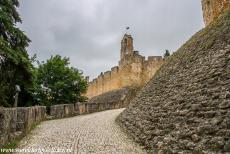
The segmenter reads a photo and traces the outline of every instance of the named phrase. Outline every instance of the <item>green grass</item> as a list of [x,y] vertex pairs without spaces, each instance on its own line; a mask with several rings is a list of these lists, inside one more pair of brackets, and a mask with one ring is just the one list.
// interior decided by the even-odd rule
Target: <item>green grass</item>
[[34,129],[40,124],[40,122],[36,122],[32,124],[30,129],[29,132],[29,133]]
[[[17,148],[18,145],[21,139],[22,138],[17,138],[13,140],[12,141],[1,148],[0,149],[14,149]],[[6,154],[11,152],[3,152],[0,150],[0,154]]]

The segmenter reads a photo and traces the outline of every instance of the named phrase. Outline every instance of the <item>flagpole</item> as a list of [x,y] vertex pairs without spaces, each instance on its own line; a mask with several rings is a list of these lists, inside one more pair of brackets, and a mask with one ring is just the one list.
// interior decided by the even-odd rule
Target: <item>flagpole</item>
[[129,36],[128,30],[131,28],[127,26],[126,29],[126,34],[128,34]]

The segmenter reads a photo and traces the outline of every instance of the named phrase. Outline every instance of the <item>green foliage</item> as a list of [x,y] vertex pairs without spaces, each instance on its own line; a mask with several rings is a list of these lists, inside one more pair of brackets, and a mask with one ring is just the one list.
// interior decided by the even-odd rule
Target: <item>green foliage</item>
[[79,101],[83,101],[81,100],[85,98],[80,95],[85,92],[87,87],[87,83],[82,74],[78,69],[71,67],[69,67],[69,59],[65,57],[63,59],[61,56],[57,55],[55,56],[51,56],[51,58],[46,61],[46,63],[39,64],[39,66],[37,70],[36,71],[36,91],[35,96],[39,104],[47,106],[56,105],[54,104],[73,103]]
[[13,105],[14,101],[15,89],[16,84],[20,86],[22,91],[19,95],[19,99],[18,106],[27,106],[32,105],[32,101],[33,83],[33,67],[30,60],[25,47],[28,47],[30,41],[24,33],[20,29],[15,26],[18,22],[22,22],[21,21],[20,17],[17,11],[19,4],[18,0],[1,0],[0,3],[0,87],[1,85],[0,92],[0,106],[5,106],[9,107]]
[[170,56],[170,54],[169,50],[165,50],[164,58],[166,58]]

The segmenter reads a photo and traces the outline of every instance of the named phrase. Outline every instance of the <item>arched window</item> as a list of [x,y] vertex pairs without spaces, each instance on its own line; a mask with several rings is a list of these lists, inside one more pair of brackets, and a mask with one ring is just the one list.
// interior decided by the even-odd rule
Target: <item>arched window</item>
[[124,50],[128,49],[127,48],[127,39],[125,39],[124,42]]

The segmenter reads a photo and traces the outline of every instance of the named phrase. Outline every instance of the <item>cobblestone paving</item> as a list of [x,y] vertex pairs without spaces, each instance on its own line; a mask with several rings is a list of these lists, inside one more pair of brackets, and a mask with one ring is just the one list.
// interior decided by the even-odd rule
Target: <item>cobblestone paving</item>
[[39,149],[41,151],[47,150],[48,153],[50,153],[54,150],[65,150],[65,154],[68,150],[72,151],[69,153],[84,154],[88,154],[92,153],[101,154],[139,154],[146,153],[142,148],[131,140],[121,129],[115,122],[115,118],[124,110],[122,109],[118,109],[116,110],[112,110],[101,112],[91,114],[56,120],[47,121],[43,122],[26,137],[20,143],[19,149],[26,149],[30,148],[33,150],[37,150],[36,153],[39,153]]

